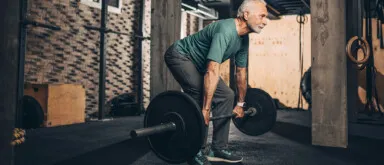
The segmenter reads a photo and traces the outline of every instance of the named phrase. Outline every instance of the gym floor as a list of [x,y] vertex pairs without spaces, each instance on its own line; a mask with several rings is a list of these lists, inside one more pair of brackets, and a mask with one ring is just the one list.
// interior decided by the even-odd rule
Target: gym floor
[[[252,137],[242,134],[231,124],[230,142],[229,146],[238,154],[243,156],[244,160],[242,164],[257,165],[359,165],[380,165],[384,164],[382,148],[384,147],[384,132],[381,127],[364,125],[350,124],[349,148],[345,149],[339,148],[321,147],[311,145],[310,112],[306,111],[282,110],[278,110],[278,121],[273,130],[261,136],[256,137]],[[130,164],[139,165],[160,165],[167,164],[159,159],[151,152],[145,139],[128,139],[130,129],[142,128],[142,116],[115,119],[110,121],[100,122],[91,122],[61,127],[36,129],[27,131],[27,138],[26,142],[15,149],[16,154],[15,165],[118,165],[126,165]],[[224,164],[226,163],[213,163],[215,165]],[[366,135],[364,131],[372,133]]]

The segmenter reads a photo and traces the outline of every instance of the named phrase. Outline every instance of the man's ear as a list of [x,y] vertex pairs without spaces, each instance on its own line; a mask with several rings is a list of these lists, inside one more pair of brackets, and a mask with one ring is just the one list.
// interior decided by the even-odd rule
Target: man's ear
[[243,17],[245,18],[243,19],[247,21],[249,17],[249,12],[247,11],[245,11]]

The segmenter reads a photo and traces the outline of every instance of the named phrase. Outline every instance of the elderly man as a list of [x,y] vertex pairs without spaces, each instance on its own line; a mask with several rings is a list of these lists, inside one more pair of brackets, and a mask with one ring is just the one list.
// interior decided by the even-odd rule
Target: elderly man
[[[247,86],[246,78],[249,41],[248,34],[253,32],[260,33],[267,23],[267,13],[266,3],[262,0],[244,0],[238,10],[238,14],[236,18],[223,19],[210,24],[200,31],[194,34],[175,42],[166,52],[164,58],[167,65],[176,80],[181,86],[184,92],[190,95],[200,104],[202,113],[206,126],[206,135],[204,144],[201,151],[188,164],[210,165],[210,161],[222,161],[232,163],[242,162],[242,157],[236,155],[229,151],[227,146],[228,142],[230,123],[230,119],[222,119],[213,121],[213,128],[212,143],[209,152],[203,152],[207,144],[208,129],[210,113],[212,108],[211,104],[215,105],[211,115],[215,116],[232,113],[236,113],[238,117],[243,117],[244,113],[243,108],[245,104],[244,99],[246,94]],[[235,57],[237,89],[237,103],[234,108],[235,94],[224,82],[219,76],[219,65],[233,56]]]

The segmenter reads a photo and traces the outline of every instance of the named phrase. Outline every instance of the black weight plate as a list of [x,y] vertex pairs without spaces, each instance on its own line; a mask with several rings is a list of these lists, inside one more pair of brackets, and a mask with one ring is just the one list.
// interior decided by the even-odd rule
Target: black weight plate
[[307,102],[307,103],[311,105],[312,101],[311,103],[311,67],[309,67],[307,71],[304,74],[301,80],[300,85],[300,89],[302,94],[304,98]]
[[44,121],[44,113],[42,108],[39,102],[33,97],[28,95],[24,95],[22,99],[23,99],[22,110],[22,128],[27,129],[35,128],[39,128],[43,125]]
[[[183,163],[194,157],[200,150],[203,143],[205,125],[204,127],[203,118],[198,105],[190,96],[184,93],[176,91],[166,91],[156,96],[150,103],[146,111],[144,122],[144,127],[149,127],[161,124],[162,123],[173,122],[179,125],[176,131],[170,131],[148,136],[149,143],[152,150],[160,159],[170,163]],[[180,123],[184,125],[181,130]],[[181,117],[182,121],[179,121]]]
[[254,88],[248,88],[245,100],[247,106],[243,109],[246,110],[253,107],[257,109],[257,114],[253,116],[245,116],[242,118],[232,118],[234,124],[239,130],[245,134],[252,136],[258,136],[263,134],[271,130],[275,124],[277,115],[276,108],[274,101],[270,95],[266,92],[260,89]]

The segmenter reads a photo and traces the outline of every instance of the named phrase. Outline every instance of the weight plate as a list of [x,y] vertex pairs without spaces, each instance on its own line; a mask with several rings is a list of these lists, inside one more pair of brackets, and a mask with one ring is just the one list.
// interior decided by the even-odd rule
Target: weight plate
[[245,110],[252,108],[256,108],[257,112],[255,116],[245,116],[242,118],[232,118],[234,124],[237,128],[239,130],[245,134],[252,136],[258,136],[263,134],[271,130],[275,124],[277,115],[276,108],[274,101],[270,95],[266,92],[260,89],[254,88],[248,88],[245,100],[246,104]]
[[149,127],[158,125],[162,123],[174,122],[176,124],[177,130],[160,133],[148,136],[148,141],[153,152],[161,159],[170,163],[183,163],[194,157],[199,151],[203,143],[205,125],[204,127],[203,118],[198,105],[190,96],[184,93],[176,91],[166,91],[156,96],[150,103],[146,111],[144,122],[144,127]]
[[43,125],[44,121],[44,113],[42,108],[39,102],[33,97],[28,95],[24,95],[22,99],[23,99],[22,110],[22,128],[27,129],[35,128],[39,128]]
[[307,71],[304,74],[301,80],[300,85],[300,89],[302,94],[304,98],[307,102],[307,103],[311,105],[312,101],[311,103],[311,67],[309,67]]

